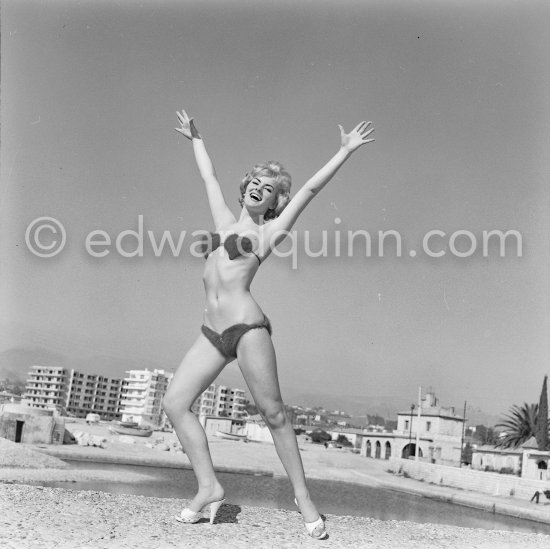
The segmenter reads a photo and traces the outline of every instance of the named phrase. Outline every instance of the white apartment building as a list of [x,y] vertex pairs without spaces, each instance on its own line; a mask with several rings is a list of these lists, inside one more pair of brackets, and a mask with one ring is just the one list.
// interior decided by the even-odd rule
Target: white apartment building
[[68,394],[67,385],[68,371],[62,367],[45,366],[33,365],[30,369],[27,378],[24,396],[21,403],[33,408],[46,409],[55,409],[61,412],[65,411]]
[[30,368],[27,379],[26,390],[22,403],[32,408],[47,409],[55,409],[62,414],[68,414],[78,417],[85,417],[89,412],[97,413],[105,420],[119,419],[120,415],[119,411],[122,380],[102,376],[94,374],[85,374],[72,369],[67,369],[60,367],[34,365]]
[[120,403],[122,384],[122,379],[109,378],[94,374],[86,374],[71,370],[68,374],[67,385],[68,383],[68,397],[66,407],[67,412],[77,417],[85,417],[89,412],[97,413],[105,420],[120,419]]
[[196,400],[192,407],[192,411],[196,414],[200,416],[213,416],[217,414],[215,412],[216,408],[216,384],[211,384]]
[[229,417],[235,419],[242,419],[245,415],[245,391],[237,388],[231,388],[226,386],[211,384],[197,399],[192,407],[192,411],[201,416],[214,416]]
[[166,425],[167,419],[161,407],[162,399],[174,374],[156,369],[152,371],[146,370],[132,370],[125,372],[129,375],[123,381],[120,407],[123,422],[134,422],[140,425],[162,428]]
[[236,419],[240,419],[244,417],[245,413],[245,394],[244,390],[236,388],[232,388],[220,385],[216,389],[216,406],[215,415],[230,417]]

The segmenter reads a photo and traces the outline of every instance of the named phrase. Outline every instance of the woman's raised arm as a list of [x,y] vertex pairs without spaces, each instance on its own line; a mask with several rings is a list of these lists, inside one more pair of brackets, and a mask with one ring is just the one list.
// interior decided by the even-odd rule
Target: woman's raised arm
[[177,111],[177,115],[180,127],[174,129],[192,141],[197,166],[204,182],[210,207],[216,230],[226,225],[235,223],[236,219],[226,203],[217,178],[213,164],[207,152],[201,136],[195,127],[193,118],[189,118],[186,112],[182,109],[181,113]]
[[373,131],[372,122],[361,122],[347,135],[340,124],[341,146],[337,153],[316,173],[309,179],[290,201],[279,217],[265,225],[263,237],[264,247],[264,253],[269,253],[267,247],[271,249],[282,241],[294,224],[302,211],[313,198],[332,178],[338,170],[354,151],[365,144],[375,140],[368,137]]

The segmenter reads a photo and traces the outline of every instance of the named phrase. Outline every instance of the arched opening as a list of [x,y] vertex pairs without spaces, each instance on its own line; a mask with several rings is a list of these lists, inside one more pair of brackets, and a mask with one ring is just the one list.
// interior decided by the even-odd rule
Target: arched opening
[[[414,443],[409,443],[403,448],[402,453],[402,458],[407,459],[410,457],[416,456],[416,444]],[[420,447],[418,453],[419,457],[423,457],[422,449]]]
[[372,448],[370,440],[367,440],[366,447],[366,457],[371,457],[372,453]]
[[381,446],[380,441],[376,441],[375,450],[375,457],[376,459],[380,459],[381,455]]
[[391,445],[389,441],[386,441],[385,446],[385,454],[384,459],[388,460],[391,456]]

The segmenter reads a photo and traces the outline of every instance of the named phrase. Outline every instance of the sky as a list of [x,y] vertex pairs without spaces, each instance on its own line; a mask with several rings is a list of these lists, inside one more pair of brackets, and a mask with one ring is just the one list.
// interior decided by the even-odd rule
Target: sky
[[[548,210],[550,46],[547,2],[477,1],[219,1],[1,1],[1,53],[0,352],[19,347],[43,348],[72,357],[113,357],[111,377],[123,376],[123,360],[141,360],[173,372],[199,333],[203,311],[202,260],[189,252],[193,231],[214,229],[189,142],[175,131],[177,110],[184,108],[195,120],[213,160],[228,204],[238,214],[239,182],[252,165],[272,159],[281,161],[292,175],[294,192],[339,149],[339,123],[349,130],[362,120],[374,121],[376,141],[357,150],[294,225],[296,258],[271,256],[258,272],[251,291],[273,324],[281,385],[319,394],[397,396],[415,401],[419,386],[433,388],[443,404],[461,406],[465,400],[495,414],[504,412],[513,404],[537,402],[544,375],[550,371]],[[37,257],[24,238],[34,219],[53,217],[66,229],[65,247],[54,257]],[[481,245],[483,230],[517,230],[523,244],[521,257],[513,240],[508,240],[504,258],[494,243],[484,255]],[[125,257],[114,245],[121,232],[137,229],[143,216],[144,245],[142,257]],[[146,232],[185,237],[181,253],[155,255]],[[106,231],[112,242],[103,258],[89,255],[85,240],[96,230]],[[382,258],[378,252],[378,231],[398,231],[402,238],[402,257],[389,239]],[[346,232],[360,230],[373,236],[370,258],[359,238],[348,258]],[[422,238],[431,230],[443,231],[429,240],[433,250],[446,252],[439,258],[422,253]],[[304,250],[308,237],[313,251],[321,249],[324,230],[327,237],[327,257],[308,257]],[[47,227],[38,236],[46,247],[58,238]],[[136,248],[136,237],[126,236],[121,248],[127,255]],[[345,252],[337,258],[333,248],[338,237]],[[477,247],[465,257],[472,241],[474,235]],[[288,241],[280,251],[293,251]]]

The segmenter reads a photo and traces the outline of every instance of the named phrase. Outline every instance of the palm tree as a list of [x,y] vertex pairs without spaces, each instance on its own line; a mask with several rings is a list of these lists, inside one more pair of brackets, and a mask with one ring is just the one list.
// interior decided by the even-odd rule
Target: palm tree
[[538,404],[530,404],[524,403],[521,408],[517,405],[513,405],[502,423],[497,424],[497,427],[502,427],[505,432],[505,436],[495,445],[498,447],[509,448],[511,447],[516,448],[525,442],[530,438],[536,435],[537,429],[538,411],[539,407]]

